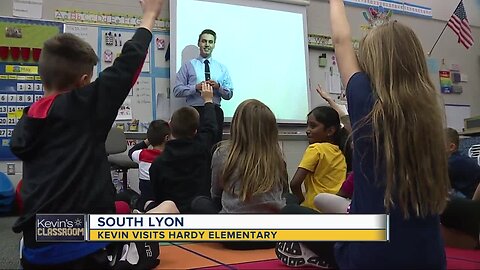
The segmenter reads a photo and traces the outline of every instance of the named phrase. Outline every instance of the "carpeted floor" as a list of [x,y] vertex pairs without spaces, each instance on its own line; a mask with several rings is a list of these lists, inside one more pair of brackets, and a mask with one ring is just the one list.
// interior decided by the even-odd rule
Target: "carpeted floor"
[[[294,269],[283,265],[276,257],[273,249],[242,251],[230,250],[226,249],[221,245],[217,243],[185,243],[181,245],[170,245],[162,246],[160,250],[160,264],[155,270],[172,269],[186,269],[209,270],[234,270],[267,269]],[[465,250],[450,248],[446,248],[447,258],[447,269],[457,270],[458,269],[480,269],[480,250]],[[310,267],[303,267],[300,269],[317,269]]]
[[20,269],[19,258],[19,242],[22,234],[15,234],[11,228],[17,217],[13,216],[14,217],[0,217],[0,269]]

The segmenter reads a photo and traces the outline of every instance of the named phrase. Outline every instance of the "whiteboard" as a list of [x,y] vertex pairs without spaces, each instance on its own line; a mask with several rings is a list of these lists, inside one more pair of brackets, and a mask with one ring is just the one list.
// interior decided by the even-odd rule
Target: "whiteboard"
[[[197,50],[193,57],[198,57],[197,43],[199,34],[204,29],[213,29],[217,34],[217,39],[212,58],[222,63],[228,70],[233,86],[233,99],[222,101],[221,105],[225,115],[225,121],[229,123],[238,105],[246,99],[256,99],[261,101],[271,109],[279,123],[304,123],[309,110],[308,71],[308,56],[306,22],[306,7],[297,5],[256,0],[233,0],[229,1],[211,0],[177,0],[170,1],[171,37],[172,50],[171,67],[171,90],[175,87],[176,75],[183,61],[184,51],[193,47]],[[178,108],[175,103],[171,103],[173,111]],[[202,81],[200,75],[195,83]],[[195,24],[191,23],[191,18],[195,18]],[[216,14],[214,20],[210,14]]]
[[446,116],[447,126],[455,129],[459,132],[462,132],[464,127],[464,119],[467,118],[471,117],[471,106],[469,105],[453,104],[445,104],[445,112]]

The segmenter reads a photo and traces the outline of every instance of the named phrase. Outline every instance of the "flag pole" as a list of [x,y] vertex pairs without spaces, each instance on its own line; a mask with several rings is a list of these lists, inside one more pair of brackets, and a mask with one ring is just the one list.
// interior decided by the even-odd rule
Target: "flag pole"
[[[431,56],[432,53],[439,40],[443,34],[445,30],[448,25],[448,20],[444,27],[434,44],[431,49],[428,53],[428,56]],[[463,0],[461,0],[458,4],[454,11],[455,13],[455,10],[459,7]]]
[[432,53],[439,40],[443,34],[445,30],[448,25],[448,21],[447,23],[444,27],[437,39],[429,52],[428,51],[428,56],[431,56]]

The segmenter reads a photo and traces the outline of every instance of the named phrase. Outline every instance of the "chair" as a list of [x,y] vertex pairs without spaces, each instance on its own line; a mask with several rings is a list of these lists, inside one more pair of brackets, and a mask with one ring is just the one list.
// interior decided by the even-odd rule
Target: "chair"
[[111,166],[111,170],[118,170],[122,172],[122,182],[123,190],[128,190],[128,169],[138,168],[138,164],[134,162],[130,159],[125,151],[127,150],[127,142],[126,137],[122,129],[117,128],[113,127],[110,131],[107,137],[105,144],[106,151],[108,156],[108,160]]
[[472,145],[469,149],[468,152],[468,156],[472,158],[478,158],[476,157],[480,156],[480,144],[474,144],[476,145]]

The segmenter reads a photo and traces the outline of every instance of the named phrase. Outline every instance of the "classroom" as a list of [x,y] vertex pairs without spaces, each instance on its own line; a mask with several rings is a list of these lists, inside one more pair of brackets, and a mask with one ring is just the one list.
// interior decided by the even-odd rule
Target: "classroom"
[[[446,245],[439,252],[445,255],[444,269],[480,269],[480,217],[476,212],[480,207],[480,85],[480,0],[445,1],[417,0],[165,0],[148,27],[144,26],[150,8],[162,0],[1,0],[0,5],[0,154],[1,202],[4,193],[10,196],[5,210],[0,207],[0,233],[7,241],[0,249],[0,268],[21,268],[18,250],[22,233],[13,233],[12,227],[22,213],[19,209],[20,191],[26,177],[37,177],[51,170],[52,177],[72,180],[81,166],[89,166],[89,176],[111,177],[114,190],[104,201],[114,195],[118,214],[145,213],[215,214],[219,213],[248,214],[273,214],[347,213],[344,208],[340,211],[320,209],[318,193],[346,198],[349,211],[360,214],[390,214],[390,219],[399,218],[392,226],[406,226],[396,234],[410,234],[412,229],[397,214],[419,207],[415,221],[440,219],[441,227],[424,233]],[[45,60],[44,42],[60,34],[69,33],[93,49],[97,59],[87,83],[76,83],[75,89],[90,86],[100,88],[111,75],[103,70],[115,71],[131,40],[140,39],[139,26],[149,30],[147,50],[129,89],[121,100],[106,97],[107,103],[78,110],[70,123],[59,125],[47,121],[49,132],[36,127],[43,145],[33,144],[40,150],[51,144],[55,150],[37,161],[14,145],[23,142],[22,120],[36,113],[47,120],[61,98],[63,89],[50,96],[44,73],[55,68],[38,68]],[[147,269],[287,269],[293,266],[335,268],[390,267],[395,260],[368,265],[365,258],[356,263],[346,262],[344,250],[362,250],[332,243],[328,248],[333,255],[327,258],[305,255],[303,242],[249,242],[160,242],[159,263]],[[100,214],[105,208],[86,210],[104,195],[97,190],[73,208],[48,211],[47,203],[31,208],[33,215],[45,213],[80,214],[80,208],[87,214]],[[444,189],[432,190],[432,198],[448,189],[449,202],[422,204],[434,182],[428,181],[411,184],[411,175],[447,178]],[[341,192],[354,171],[358,184],[371,178],[366,164],[372,167],[372,177],[378,177],[374,170],[382,165],[386,186],[351,184],[350,196],[345,197]],[[464,228],[450,227],[438,208],[440,204],[448,210],[469,209],[467,221],[458,221],[457,212],[452,215],[455,224],[469,224],[466,234],[455,234]],[[387,40],[388,31],[403,33],[404,45],[389,51],[399,40],[380,43],[362,38],[383,27],[387,30],[377,40]],[[424,167],[434,168],[444,160],[427,156],[439,150],[440,140],[446,163],[438,169],[423,169],[407,160],[426,162]],[[361,135],[365,128],[372,129],[370,145],[392,150],[385,153],[370,151]],[[353,187],[357,195],[373,191],[386,197],[354,203]],[[46,135],[69,128],[72,134],[56,143]],[[181,156],[199,144],[209,151],[195,153],[195,163]],[[80,59],[69,63],[66,74],[81,72]],[[101,110],[110,109],[110,103],[119,108],[116,117],[103,117]],[[384,212],[359,208],[381,201]],[[266,184],[248,181],[226,182],[228,179],[262,178]],[[63,192],[74,197],[85,191],[75,190],[64,185]],[[419,82],[399,79],[402,72],[410,72]],[[51,106],[44,113],[30,108],[46,102]],[[193,136],[185,135],[185,125],[195,125]],[[324,163],[337,164],[329,173],[321,169]],[[158,145],[150,139],[154,131],[161,134]],[[452,162],[461,162],[461,171],[452,172]],[[33,194],[40,192],[32,182],[26,189]],[[211,234],[233,235],[238,233],[218,230]],[[419,266],[436,268],[439,264],[425,262]],[[300,246],[300,256],[286,254]],[[109,123],[105,133],[94,128]],[[360,93],[366,89],[371,95],[363,100]],[[466,178],[475,178],[465,192]],[[377,88],[381,85],[391,87],[382,93]],[[34,264],[26,263],[24,269],[36,269]],[[87,162],[100,159],[97,168]],[[72,152],[72,157],[64,157],[62,151]],[[315,253],[315,247],[308,245],[308,252]],[[296,209],[287,209],[293,199]],[[252,236],[266,231],[251,230]],[[73,134],[87,134],[77,140]],[[87,99],[81,95],[68,100]],[[376,154],[384,155],[383,159],[376,160]],[[375,71],[388,68],[391,73]],[[80,164],[75,168],[76,153]],[[402,175],[409,183],[402,185]],[[58,164],[53,170],[47,164]],[[409,44],[410,32],[415,36]],[[266,172],[275,173],[268,179]],[[454,205],[453,198],[462,201]]]

